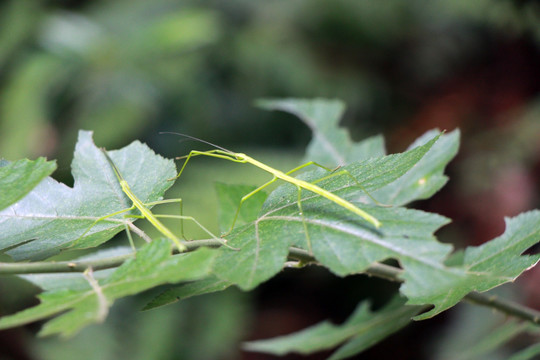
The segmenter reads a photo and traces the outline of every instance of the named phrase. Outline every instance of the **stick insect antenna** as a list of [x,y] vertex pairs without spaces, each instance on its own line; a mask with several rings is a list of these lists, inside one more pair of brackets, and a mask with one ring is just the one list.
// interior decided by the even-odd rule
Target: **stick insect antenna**
[[205,140],[186,134],[175,132],[161,132],[158,134],[171,134],[180,136],[196,141],[209,145],[218,149],[234,155],[235,153],[223,147],[217,145]]

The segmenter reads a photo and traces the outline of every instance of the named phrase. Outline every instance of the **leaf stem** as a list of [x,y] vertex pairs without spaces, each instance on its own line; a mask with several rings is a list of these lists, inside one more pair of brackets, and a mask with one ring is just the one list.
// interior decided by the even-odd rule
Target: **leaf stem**
[[[123,255],[115,256],[100,259],[61,261],[57,262],[52,261],[32,262],[26,262],[10,263],[0,262],[0,275],[34,274],[39,273],[58,273],[83,272],[90,268],[95,271],[117,267],[121,265],[127,260],[135,257],[135,253],[131,253]],[[223,245],[218,240],[210,239],[203,239],[199,240],[193,240],[186,243],[186,247],[191,251],[203,246],[215,247]]]
[[[540,312],[526,307],[515,302],[504,299],[497,296],[475,292],[471,292],[464,297],[465,300],[473,304],[489,307],[510,316],[533,323],[540,326]],[[373,276],[396,282],[404,282],[399,277],[403,270],[395,267],[379,263],[374,263],[364,273]],[[316,259],[307,252],[301,249],[291,248],[290,252],[290,256],[306,264],[317,264]]]
[[[56,273],[83,272],[91,268],[95,271],[105,269],[117,267],[126,261],[135,257],[135,253],[131,253],[123,255],[105,258],[89,260],[80,260],[53,262],[8,263],[0,262],[0,275],[9,275],[39,273]],[[540,326],[540,312],[511,301],[487,294],[483,294],[475,292],[470,292],[464,299],[469,302],[477,305],[489,307],[503,313],[535,324]],[[399,277],[403,270],[393,266],[379,263],[374,263],[363,273],[373,276],[396,282],[404,282]],[[304,264],[319,264],[314,257],[304,250],[292,247],[290,248],[289,257],[299,261]],[[213,239],[204,239],[200,240],[193,240],[186,243],[189,252],[203,246],[218,247],[222,245],[222,243]]]
[[504,299],[494,295],[483,294],[475,292],[471,292],[464,298],[469,302],[475,304],[492,308],[511,316],[531,322],[537,325],[540,325],[540,312],[516,303],[512,301]]

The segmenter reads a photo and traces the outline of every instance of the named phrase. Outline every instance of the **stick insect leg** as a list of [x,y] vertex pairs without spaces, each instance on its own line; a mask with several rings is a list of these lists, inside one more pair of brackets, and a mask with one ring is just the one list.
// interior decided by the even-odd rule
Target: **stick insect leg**
[[180,215],[154,214],[155,217],[164,218],[168,218],[184,220],[188,220],[192,221],[200,228],[205,232],[213,239],[217,241],[223,245],[233,250],[240,250],[231,246],[227,244],[227,240],[218,237],[205,227],[193,217],[191,216]]
[[229,156],[223,154],[223,151],[219,150],[215,150],[203,151],[192,150],[187,156],[183,156],[175,158],[178,160],[181,159],[185,159],[185,160],[180,170],[176,176],[168,180],[173,181],[171,180],[175,180],[179,178],[183,172],[188,162],[191,158],[195,156],[204,155],[212,157],[221,158],[232,161],[239,162],[234,159],[234,158],[229,155]]
[[[323,169],[331,173],[330,174],[313,182],[314,184],[336,176],[342,175],[346,175],[350,177],[356,184],[359,187],[366,193],[369,198],[377,204],[383,205],[373,197],[360,183],[350,172],[344,169],[343,171],[335,172],[339,167],[332,169],[324,166],[320,164],[313,161],[311,161],[286,172],[287,176],[306,167],[313,165]],[[301,189],[302,188],[298,187],[298,198],[297,202],[299,210],[301,215],[307,242],[308,248],[309,253],[312,253],[312,248],[311,241],[305,220],[304,214],[301,202]]]
[[126,224],[128,227],[130,229],[145,241],[145,242],[150,243],[152,240],[146,233],[136,226],[131,222],[127,222]]
[[326,180],[335,176],[346,175],[353,180],[360,189],[376,204],[382,206],[392,206],[390,205],[386,205],[381,203],[372,196],[367,190],[348,170],[344,169],[340,171],[336,172],[340,167],[334,168],[334,169],[326,167],[314,161],[309,161],[311,162],[306,163],[295,168],[285,174],[289,175],[294,172],[309,166],[313,165],[323,169],[332,173],[313,182],[315,184],[322,181]]
[[[132,239],[131,231],[135,232],[138,236],[142,238],[145,242],[150,243],[152,240],[146,233],[136,226],[131,222],[126,222],[128,223],[124,223],[126,233],[127,233],[128,238],[130,245],[134,252],[137,250],[134,244],[133,237]],[[129,217],[138,218],[144,218],[144,217],[137,215],[134,215]]]
[[[183,216],[183,201],[180,197],[175,199],[168,199],[157,201],[146,203],[143,205],[147,206],[151,206],[169,203],[179,203],[180,211],[180,215]],[[181,218],[180,225],[180,230],[181,236],[184,240],[188,240],[184,233],[184,227],[183,218]],[[155,213],[154,216],[158,216]],[[160,217],[162,217],[161,214]]]
[[249,193],[243,196],[236,211],[232,224],[229,230],[225,233],[221,235],[222,237],[226,236],[231,233],[234,227],[236,222],[239,215],[240,210],[244,202],[247,200],[256,193],[262,190],[273,183],[277,180],[277,177],[273,177],[273,179],[265,183]]
[[74,244],[78,242],[81,239],[96,225],[100,222],[105,220],[116,215],[131,211],[131,210],[135,209],[135,206],[132,206],[132,207],[118,211],[112,213],[101,217],[95,220],[74,242]]
[[[130,228],[142,238],[145,242],[149,243],[152,241],[151,240],[146,233],[131,223],[133,222],[129,222],[125,224],[126,231],[131,248],[136,252],[136,248],[134,244],[133,237],[132,239]],[[123,217],[127,218],[144,219],[145,217],[141,215],[131,214],[133,215],[126,215]]]
[[151,202],[144,204],[146,206],[150,206],[162,204],[167,203],[180,203],[180,215],[153,214],[156,218],[168,218],[179,219],[181,223],[181,235],[184,240],[188,240],[184,234],[184,230],[183,221],[188,220],[192,221],[201,229],[209,235],[213,239],[234,250],[239,250],[228,245],[225,240],[218,237],[210,231],[199,222],[195,218],[191,216],[187,216],[183,215],[183,200],[179,198],[175,199],[168,199],[159,201]]
[[309,254],[311,255],[312,253],[311,239],[310,238],[306,222],[305,221],[304,212],[302,207],[301,198],[301,192],[302,190],[300,186],[297,186],[298,192],[297,204],[301,217],[307,244]]
[[130,246],[135,253],[136,251],[136,249],[133,238],[132,237],[131,232],[128,225],[126,224],[124,224],[125,230],[128,237],[129,242]]
[[312,165],[317,166],[327,171],[331,172],[336,170],[337,169],[332,169],[324,166],[313,161],[310,161],[306,163],[292,169],[285,173],[285,174],[289,175],[306,167]]
[[393,206],[391,205],[383,204],[373,197],[370,193],[348,170],[343,169],[343,170],[336,172],[335,172],[324,177],[313,182],[315,184],[333,177],[342,175],[346,175],[353,180],[360,189],[376,204],[380,206],[389,207]]

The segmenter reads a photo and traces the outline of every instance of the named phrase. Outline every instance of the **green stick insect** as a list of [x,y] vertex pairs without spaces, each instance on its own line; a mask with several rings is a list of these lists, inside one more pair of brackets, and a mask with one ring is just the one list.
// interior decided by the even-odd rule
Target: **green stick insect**
[[[105,220],[110,217],[136,209],[140,212],[140,215],[126,215],[126,217],[139,218],[147,219],[160,233],[172,241],[177,246],[179,253],[188,250],[183,240],[181,240],[157,218],[170,218],[193,221],[197,225],[214,239],[227,246],[224,240],[219,238],[207,229],[194,218],[190,216],[178,215],[158,215],[151,212],[148,206],[166,203],[176,202],[180,203],[181,213],[182,211],[182,199],[170,199],[147,203],[143,203],[132,191],[129,185],[120,172],[104,148],[101,150],[114,172],[119,182],[120,187],[126,196],[133,202],[131,207],[100,217],[78,238],[82,238],[94,226],[99,222]],[[129,229],[126,225],[126,229],[130,242],[133,248],[133,241]],[[181,236],[185,239],[182,225]],[[148,238],[143,235],[143,238],[148,241]]]
[[[206,141],[182,133],[165,132],[168,134],[174,134],[205,143],[216,148],[215,150],[203,151],[192,150],[188,155],[175,158],[178,160],[185,159],[183,166],[176,177],[170,180],[176,180],[183,172],[188,162],[192,157],[201,155],[224,159],[238,163],[248,163],[261,169],[271,174],[274,178],[242,197],[231,226],[230,230],[221,236],[225,236],[233,230],[242,205],[245,201],[258,192],[280,179],[296,186],[298,190],[298,197],[297,204],[301,215],[303,218],[303,213],[301,201],[301,190],[304,189],[319,195],[335,203],[359,216],[377,228],[381,227],[381,222],[376,218],[348,201],[312,183],[291,176],[289,175],[308,166],[315,165],[333,173],[317,181],[321,181],[333,176],[343,174],[348,175],[358,183],[356,179],[346,170],[337,173],[332,170],[314,162],[309,162],[299,166],[287,172],[283,172],[273,168],[243,153],[236,153]],[[304,223],[309,247],[310,243],[305,221]]]

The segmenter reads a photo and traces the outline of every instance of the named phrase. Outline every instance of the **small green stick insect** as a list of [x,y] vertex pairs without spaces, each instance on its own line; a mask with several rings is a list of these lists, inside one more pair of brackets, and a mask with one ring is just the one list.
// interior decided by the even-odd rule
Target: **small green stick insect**
[[[142,218],[146,219],[163,235],[172,241],[176,246],[180,252],[186,251],[188,249],[179,238],[158,219],[158,217],[165,218],[174,218],[182,220],[190,220],[194,222],[204,231],[214,239],[226,245],[223,240],[214,235],[194,218],[190,216],[178,215],[157,215],[152,213],[148,207],[154,205],[173,202],[181,202],[181,199],[171,199],[153,202],[145,204],[133,193],[127,182],[123,177],[111,158],[104,149],[101,149],[104,155],[114,172],[119,182],[121,189],[132,202],[133,205],[129,208],[112,213],[96,220],[93,225],[80,236],[81,239],[95,224],[108,218],[125,212],[128,212],[136,208],[140,211],[140,215],[129,215],[129,217]],[[129,239],[131,244],[133,243],[129,230],[128,225],[125,224]],[[183,226],[182,228],[182,237],[183,235]],[[147,237],[143,237],[148,241]]]
[[[272,179],[246,195],[241,199],[240,204],[236,212],[231,228],[225,235],[231,232],[239,214],[240,208],[245,201],[257,192],[263,189],[279,179],[283,180],[294,185],[298,188],[298,207],[303,218],[303,212],[301,202],[301,189],[308,190],[328,199],[352,212],[356,214],[377,228],[381,226],[380,221],[373,216],[344,199],[312,183],[290,176],[290,174],[303,168],[310,165],[315,165],[330,171],[331,170],[314,162],[307,163],[293,169],[285,173],[269,166],[243,153],[236,153],[200,139],[187,135],[179,133],[169,133],[178,135],[202,142],[217,148],[218,149],[207,151],[201,151],[193,150],[187,155],[175,158],[178,159],[186,159],[179,173],[173,180],[177,179],[182,173],[191,157],[202,155],[224,159],[239,163],[248,163],[257,167],[273,175]],[[332,176],[338,175],[344,172],[340,172],[329,175]],[[345,172],[348,174],[352,177],[351,173]],[[327,176],[321,180],[328,178]]]
[[187,250],[187,247],[162,223],[157,218],[136,196],[131,190],[126,180],[122,176],[112,160],[104,149],[101,149],[107,160],[111,166],[117,177],[122,190],[129,198],[133,203],[132,207],[125,211],[131,211],[136,208],[140,211],[142,218],[146,218],[159,232],[172,241],[177,247],[180,252]]

